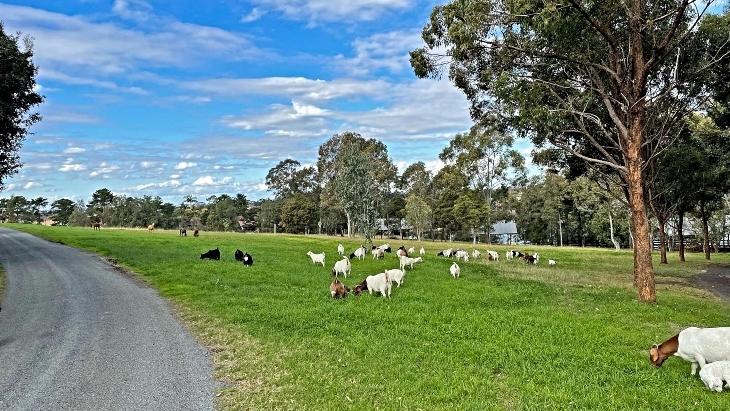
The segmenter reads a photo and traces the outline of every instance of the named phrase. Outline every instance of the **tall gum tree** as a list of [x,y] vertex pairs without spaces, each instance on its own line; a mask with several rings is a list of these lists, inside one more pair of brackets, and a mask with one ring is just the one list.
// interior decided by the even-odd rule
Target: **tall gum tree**
[[634,280],[640,301],[654,303],[656,298],[645,190],[645,170],[656,154],[672,144],[674,125],[709,99],[711,90],[703,85],[708,78],[719,75],[712,68],[726,56],[730,44],[705,41],[701,24],[714,1],[673,0],[612,2],[537,0],[457,0],[435,7],[421,35],[427,46],[410,52],[412,66],[417,77],[439,77],[446,70],[451,81],[464,92],[471,103],[471,115],[475,121],[495,116],[505,128],[531,138],[537,149],[556,148],[619,176],[631,213],[631,224],[634,237]]

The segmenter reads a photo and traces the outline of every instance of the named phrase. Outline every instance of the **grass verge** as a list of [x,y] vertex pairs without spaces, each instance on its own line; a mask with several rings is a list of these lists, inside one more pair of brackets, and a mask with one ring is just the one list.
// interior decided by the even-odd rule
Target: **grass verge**
[[[726,395],[709,392],[698,378],[689,376],[689,364],[678,358],[669,359],[661,369],[650,367],[647,348],[688,326],[722,326],[730,324],[728,306],[706,292],[691,287],[691,277],[707,266],[700,254],[689,254],[688,262],[662,265],[655,261],[658,295],[657,305],[638,304],[632,283],[632,252],[582,248],[522,247],[522,251],[539,252],[542,259],[537,267],[503,259],[507,246],[493,246],[500,254],[500,262],[476,261],[461,264],[461,278],[451,278],[448,268],[453,260],[435,256],[438,251],[450,246],[473,250],[473,245],[390,240],[394,249],[401,245],[427,248],[424,262],[407,271],[403,286],[395,289],[391,300],[366,294],[334,301],[329,295],[330,270],[337,259],[336,244],[343,243],[348,254],[362,241],[336,237],[210,233],[201,233],[201,238],[180,238],[177,232],[104,229],[4,225],[107,256],[135,273],[178,307],[182,319],[214,354],[215,378],[224,384],[217,394],[220,410],[598,410],[727,409]],[[384,269],[398,267],[394,253],[381,260],[353,260],[352,275],[342,282],[351,286]],[[236,248],[251,253],[256,263],[247,268],[232,259]],[[200,254],[218,246],[222,253],[221,261],[199,260]],[[326,252],[326,267],[312,264],[306,251]],[[729,262],[730,256],[712,254],[716,262]],[[548,257],[557,261],[555,266],[546,265]]]

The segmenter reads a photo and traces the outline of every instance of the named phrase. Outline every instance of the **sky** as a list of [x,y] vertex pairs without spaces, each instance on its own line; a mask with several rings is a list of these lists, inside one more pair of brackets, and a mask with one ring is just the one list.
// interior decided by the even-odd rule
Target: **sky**
[[[44,119],[32,127],[19,153],[23,168],[6,181],[0,199],[18,195],[31,199],[39,197],[88,202],[95,191],[105,188],[117,195],[161,197],[164,202],[179,204],[190,194],[201,202],[212,196],[244,194],[250,201],[274,197],[264,184],[267,172],[287,157],[315,167],[319,146],[335,134],[349,131],[384,142],[399,171],[420,160],[435,172],[442,166],[437,156],[454,136],[471,128],[468,100],[446,77],[440,80],[416,79],[408,59],[408,51],[424,46],[420,33],[437,1],[401,0],[210,0],[145,1],[141,0],[49,0],[0,2],[0,16],[7,34],[19,33],[33,37],[38,90],[46,99],[37,109]],[[516,148],[529,157],[530,146],[522,141]]]

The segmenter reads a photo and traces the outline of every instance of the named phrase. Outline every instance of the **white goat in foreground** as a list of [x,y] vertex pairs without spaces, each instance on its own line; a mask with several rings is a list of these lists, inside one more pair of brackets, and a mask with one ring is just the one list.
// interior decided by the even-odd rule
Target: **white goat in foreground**
[[390,298],[391,294],[391,289],[392,285],[387,273],[386,272],[366,277],[367,289],[371,295],[373,291],[378,292],[384,297]]
[[389,270],[384,271],[388,276],[389,280],[396,283],[399,288],[402,283],[403,283],[403,279],[405,274],[405,271],[400,269],[393,269]]
[[718,392],[722,392],[723,388],[723,380],[727,382],[725,386],[730,387],[730,361],[724,360],[710,363],[707,364],[700,370],[699,375],[701,379],[705,384],[708,389]]
[[450,268],[450,270],[452,277],[456,278],[460,276],[460,268],[456,262],[454,262]]
[[313,263],[314,264],[321,263],[324,268],[325,264],[325,253],[315,254],[311,251],[306,252],[310,257]]
[[400,258],[400,264],[399,269],[404,270],[406,266],[409,266],[412,270],[413,268],[413,264],[416,263],[421,262],[423,261],[422,257],[417,257],[415,258],[404,256]]
[[695,375],[697,367],[704,368],[705,364],[717,361],[730,360],[730,327],[703,328],[689,327],[660,344],[654,344],[649,351],[650,361],[654,366],[659,367],[670,355],[676,355],[691,363],[691,375]]
[[332,270],[332,275],[336,276],[341,273],[342,273],[345,279],[347,276],[351,271],[351,265],[349,259],[345,256],[343,256],[343,259],[335,263],[335,264]]

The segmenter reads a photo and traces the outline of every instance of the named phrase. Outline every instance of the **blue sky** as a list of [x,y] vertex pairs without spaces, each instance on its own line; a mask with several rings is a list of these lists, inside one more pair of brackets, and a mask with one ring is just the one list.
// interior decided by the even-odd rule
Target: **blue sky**
[[[38,108],[44,120],[33,127],[20,152],[23,169],[7,181],[0,198],[15,195],[88,201],[96,190],[106,188],[118,195],[159,197],[177,205],[189,194],[202,201],[212,195],[243,193],[251,200],[271,197],[264,183],[267,171],[288,157],[315,166],[318,147],[334,134],[350,130],[383,142],[400,170],[419,160],[435,171],[440,168],[438,154],[455,134],[470,129],[467,99],[447,80],[423,80],[415,78],[408,62],[408,51],[421,46],[420,32],[436,2],[412,0],[283,0],[159,1],[127,0],[48,0],[0,2],[0,17],[8,34],[19,31],[34,38],[35,63],[39,66],[37,81],[46,101]],[[520,148],[527,156],[530,148],[523,144]]]

